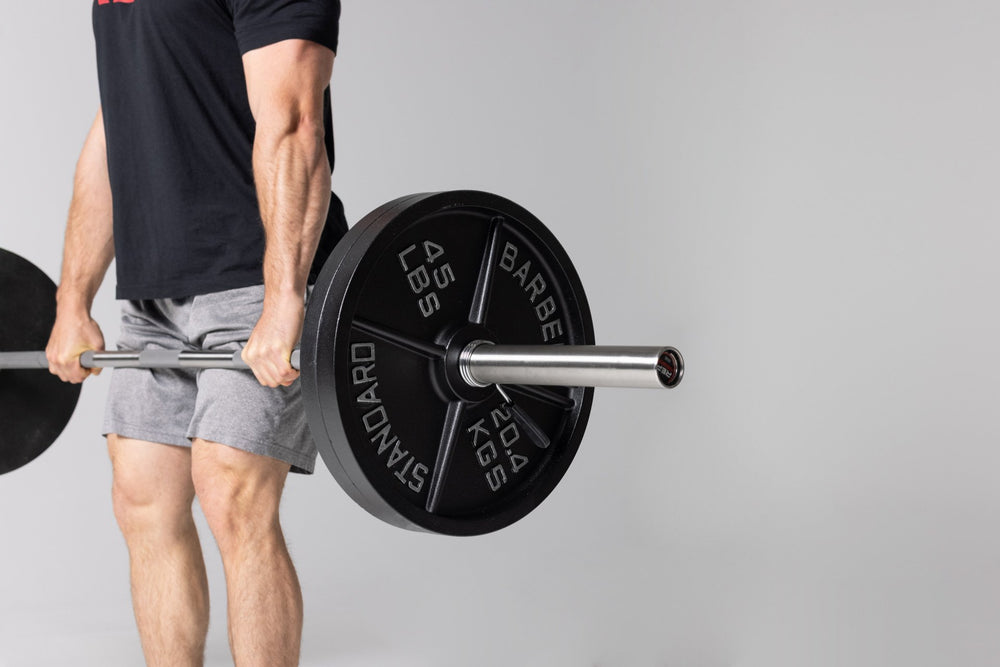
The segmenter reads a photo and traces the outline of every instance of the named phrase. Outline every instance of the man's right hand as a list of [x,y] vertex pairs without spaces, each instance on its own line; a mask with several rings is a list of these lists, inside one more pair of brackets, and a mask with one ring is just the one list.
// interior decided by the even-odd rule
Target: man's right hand
[[49,371],[64,381],[76,384],[81,383],[91,374],[98,375],[103,370],[99,368],[91,369],[83,368],[79,361],[80,355],[87,350],[103,350],[105,345],[103,335],[97,323],[86,312],[58,313],[45,353],[49,363]]

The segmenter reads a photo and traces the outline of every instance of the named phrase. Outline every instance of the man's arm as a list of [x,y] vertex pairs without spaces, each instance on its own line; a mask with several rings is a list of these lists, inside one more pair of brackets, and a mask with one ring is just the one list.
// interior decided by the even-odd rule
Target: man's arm
[[91,374],[99,374],[100,369],[83,369],[79,363],[79,355],[88,349],[104,350],[104,338],[97,324],[89,315],[94,297],[114,256],[112,217],[112,198],[108,172],[103,114],[99,111],[89,132],[76,167],[73,193],[66,230],[61,279],[57,294],[57,316],[46,350],[50,371],[65,381],[80,383]]
[[304,299],[309,271],[326,218],[330,195],[330,167],[324,144],[323,109],[324,92],[331,79],[334,53],[324,46],[305,40],[287,40],[247,52],[243,58],[250,104],[256,123],[253,156],[253,168],[260,210],[266,237],[266,248],[263,265],[265,293],[262,313],[243,352],[243,358],[252,368],[258,380],[268,386],[289,385],[299,376],[288,361],[301,336],[304,314]]

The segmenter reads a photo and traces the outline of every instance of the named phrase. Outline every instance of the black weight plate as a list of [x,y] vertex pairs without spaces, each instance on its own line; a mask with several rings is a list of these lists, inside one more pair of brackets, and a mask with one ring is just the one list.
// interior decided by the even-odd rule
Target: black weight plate
[[[0,370],[0,423],[3,431],[0,440],[0,475],[25,465],[39,456],[56,440],[70,419],[78,399],[81,386],[65,383],[44,370]],[[55,316],[55,285],[40,269],[16,254],[0,249],[0,284],[4,293],[0,297],[0,352],[42,350],[46,346]]]
[[[592,388],[505,387],[518,410],[510,410],[497,388],[472,389],[457,376],[457,353],[471,340],[484,339],[500,344],[593,344],[593,326],[582,284],[565,251],[540,221],[515,203],[490,193],[463,191],[409,196],[384,206],[353,227],[320,273],[308,312],[302,341],[304,393],[312,432],[328,469],[354,499],[376,517],[403,528],[456,535],[474,535],[498,530],[524,517],[545,499],[561,479],[577,451],[590,413]],[[531,430],[542,431],[551,444],[544,448],[532,440]]]

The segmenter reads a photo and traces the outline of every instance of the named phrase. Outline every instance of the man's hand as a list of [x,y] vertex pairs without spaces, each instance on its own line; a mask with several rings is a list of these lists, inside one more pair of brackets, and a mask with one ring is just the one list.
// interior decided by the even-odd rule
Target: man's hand
[[99,375],[102,369],[98,368],[91,369],[83,368],[79,362],[80,355],[86,350],[103,350],[105,345],[104,338],[99,326],[86,312],[58,313],[46,350],[50,371],[64,381],[78,384],[83,382],[89,375]]
[[289,360],[301,337],[304,317],[304,300],[301,295],[278,298],[265,298],[262,313],[242,353],[243,360],[249,365],[260,383],[268,387],[289,386],[299,377],[299,372],[292,368]]

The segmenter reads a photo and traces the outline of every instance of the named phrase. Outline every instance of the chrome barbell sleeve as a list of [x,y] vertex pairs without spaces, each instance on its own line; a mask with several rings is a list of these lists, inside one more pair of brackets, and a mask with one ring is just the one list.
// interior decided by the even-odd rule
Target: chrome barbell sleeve
[[539,345],[535,346],[496,345],[483,341],[475,341],[467,346],[459,356],[459,369],[462,377],[469,385],[483,387],[495,384],[653,388],[673,388],[682,380],[684,369],[683,356],[673,347]]

